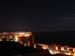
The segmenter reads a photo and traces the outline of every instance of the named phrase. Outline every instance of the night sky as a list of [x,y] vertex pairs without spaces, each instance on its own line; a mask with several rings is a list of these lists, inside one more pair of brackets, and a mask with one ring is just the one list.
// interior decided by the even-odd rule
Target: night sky
[[1,1],[0,4],[0,31],[10,31],[8,30],[13,31],[17,31],[15,30],[20,31],[26,30],[39,31],[58,31],[71,30],[75,30],[75,8],[74,1],[70,0],[64,1],[66,0],[59,1],[61,0],[57,1],[58,0],[54,1],[55,0],[51,1],[20,1],[22,0],[18,1],[15,1],[11,0],[13,1],[9,1],[5,0],[7,1]]

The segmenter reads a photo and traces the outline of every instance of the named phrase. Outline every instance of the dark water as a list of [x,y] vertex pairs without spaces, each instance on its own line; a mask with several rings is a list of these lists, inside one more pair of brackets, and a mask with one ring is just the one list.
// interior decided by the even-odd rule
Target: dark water
[[75,31],[60,31],[58,32],[37,32],[35,35],[36,42],[43,43],[48,43],[46,44],[55,43],[63,44],[71,46],[75,46]]

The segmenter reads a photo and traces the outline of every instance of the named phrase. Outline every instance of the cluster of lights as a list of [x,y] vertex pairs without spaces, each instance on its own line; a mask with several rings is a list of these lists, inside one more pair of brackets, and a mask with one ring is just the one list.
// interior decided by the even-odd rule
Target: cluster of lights
[[18,32],[17,35],[19,36],[23,36],[28,37],[32,35],[32,33],[30,32]]
[[19,39],[18,37],[25,36],[25,38],[29,38],[32,34],[31,32],[18,32],[15,37],[15,39],[16,43]]
[[[61,50],[60,52],[59,49],[59,47],[57,46],[55,46],[55,50],[51,49],[53,48],[48,48],[48,49],[50,53],[50,54],[54,55],[52,54],[61,54],[70,55],[75,56],[75,48],[67,47],[67,49],[66,47],[67,51],[65,51],[65,48],[61,46],[60,50]],[[73,54],[72,51],[68,50],[71,49],[73,50]],[[63,51],[63,53],[61,52],[62,51]],[[68,51],[70,52],[67,52]]]

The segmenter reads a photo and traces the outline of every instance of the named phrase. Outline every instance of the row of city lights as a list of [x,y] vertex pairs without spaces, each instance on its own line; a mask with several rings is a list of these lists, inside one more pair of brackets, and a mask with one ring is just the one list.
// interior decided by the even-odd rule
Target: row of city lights
[[[24,38],[29,38],[32,34],[32,32],[16,32],[15,35],[15,42],[18,42],[19,38],[19,37],[24,36],[26,37]],[[37,44],[43,47],[42,48],[46,50],[47,48],[51,54],[55,54],[60,53],[62,52],[59,52],[59,50],[58,46],[55,46],[55,50],[57,51],[53,51],[51,48],[50,49],[48,45],[42,45],[44,44],[40,45],[42,44]],[[72,48],[70,49],[74,49],[73,50],[73,56],[75,56],[75,48]],[[64,47],[61,47],[61,51],[64,51],[65,50]],[[69,55],[72,55],[71,53],[67,53],[67,52],[63,54]],[[69,47],[67,47],[68,52],[69,51],[70,48]],[[6,32],[2,33],[4,34],[8,33]],[[34,45],[35,47],[37,46],[35,45]]]

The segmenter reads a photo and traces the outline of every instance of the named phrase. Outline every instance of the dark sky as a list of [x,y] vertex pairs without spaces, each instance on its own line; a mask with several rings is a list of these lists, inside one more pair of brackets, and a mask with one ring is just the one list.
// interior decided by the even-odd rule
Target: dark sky
[[9,1],[5,0],[7,1],[1,1],[0,4],[0,31],[10,31],[8,30],[12,31],[16,30],[18,31],[22,31],[28,29],[28,30],[37,31],[55,31],[70,30],[75,30],[75,7],[74,2],[73,0],[69,0],[65,1],[66,0],[59,1],[61,0],[56,1],[58,0],[54,1],[55,0],[51,1],[20,1],[22,0],[18,1],[15,1],[11,0],[13,1]]

